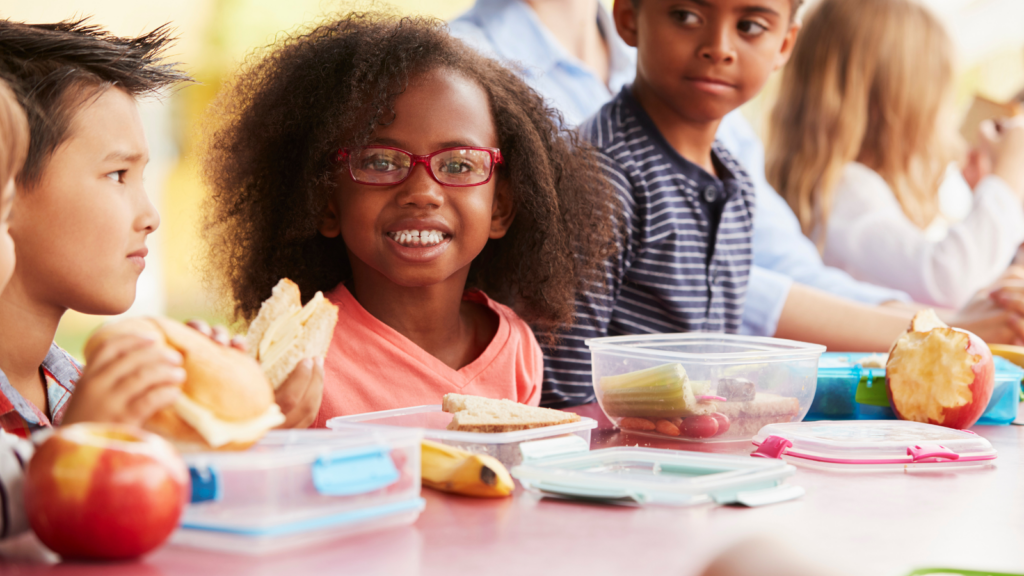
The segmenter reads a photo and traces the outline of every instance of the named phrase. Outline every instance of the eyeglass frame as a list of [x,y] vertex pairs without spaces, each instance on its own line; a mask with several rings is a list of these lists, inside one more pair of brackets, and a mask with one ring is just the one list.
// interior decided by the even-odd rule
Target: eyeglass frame
[[[371,186],[394,186],[405,182],[411,177],[413,170],[418,163],[423,164],[429,176],[440,185],[451,187],[472,187],[487,184],[493,177],[495,168],[504,163],[504,159],[499,148],[464,146],[449,147],[437,150],[427,155],[416,155],[400,148],[382,145],[370,145],[354,150],[364,150],[370,148],[393,150],[404,154],[411,158],[411,162],[409,166],[407,175],[401,180],[394,182],[365,182],[358,180],[352,172],[352,162],[347,162],[349,175],[352,180],[359,184]],[[488,152],[491,158],[491,164],[489,174],[484,181],[472,184],[450,184],[442,182],[438,179],[430,165],[430,161],[434,156],[453,150],[471,150]],[[354,149],[342,148],[337,151],[335,158],[336,162],[347,161],[351,156]]]

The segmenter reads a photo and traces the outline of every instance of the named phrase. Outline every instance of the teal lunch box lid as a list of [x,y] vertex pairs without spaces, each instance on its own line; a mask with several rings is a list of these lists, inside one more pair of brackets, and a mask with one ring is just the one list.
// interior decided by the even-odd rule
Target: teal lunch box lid
[[625,504],[687,506],[711,503],[759,506],[797,498],[805,493],[801,487],[782,483],[796,469],[782,461],[716,454],[647,448],[619,447],[590,451],[584,441],[574,435],[520,444],[524,462],[513,468],[511,474],[528,490],[551,496]]

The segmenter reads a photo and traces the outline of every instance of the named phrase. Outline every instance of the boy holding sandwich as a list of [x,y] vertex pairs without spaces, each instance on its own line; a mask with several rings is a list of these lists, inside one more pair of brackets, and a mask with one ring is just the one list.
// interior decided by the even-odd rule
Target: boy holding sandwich
[[619,203],[619,249],[606,265],[607,289],[586,291],[577,298],[576,323],[546,358],[546,368],[564,375],[545,392],[548,403],[580,403],[574,400],[592,397],[586,339],[609,335],[689,331],[734,332],[739,331],[752,259],[751,247],[755,202],[752,180],[730,153],[714,139],[722,118],[758,93],[771,73],[786,63],[800,27],[793,18],[801,0],[616,0],[612,14],[619,34],[626,43],[637,48],[636,78],[579,129],[598,150],[600,166],[616,191]]
[[[190,78],[161,56],[172,40],[166,25],[137,38],[119,38],[83,21],[33,26],[0,19],[0,75],[9,81],[28,115],[31,141],[23,170],[19,174],[11,227],[17,258],[14,273],[0,300],[0,427],[21,436],[52,425],[83,420],[141,423],[176,399],[185,376],[180,355],[162,349],[146,338],[126,335],[108,340],[84,370],[52,341],[62,315],[70,308],[88,314],[120,315],[135,299],[136,282],[145,265],[146,238],[159,227],[159,215],[146,196],[142,177],[149,153],[136,102],[138,97],[154,94]],[[290,380],[278,390],[278,399],[292,426],[309,425],[318,407],[290,405],[280,400],[319,386],[322,372],[313,362],[301,363]]]

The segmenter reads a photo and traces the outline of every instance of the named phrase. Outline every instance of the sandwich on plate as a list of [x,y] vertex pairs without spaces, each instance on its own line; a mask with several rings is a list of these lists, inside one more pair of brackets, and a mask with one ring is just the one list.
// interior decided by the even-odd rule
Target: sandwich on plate
[[450,393],[444,396],[442,402],[442,411],[453,414],[452,420],[447,427],[448,430],[484,433],[501,433],[570,423],[580,421],[580,416],[574,413],[531,406],[504,399],[495,399]]

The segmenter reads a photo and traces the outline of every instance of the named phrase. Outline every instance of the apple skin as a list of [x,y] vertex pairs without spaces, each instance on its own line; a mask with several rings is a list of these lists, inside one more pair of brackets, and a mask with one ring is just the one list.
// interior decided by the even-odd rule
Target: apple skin
[[85,423],[59,428],[38,449],[29,463],[25,478],[24,501],[30,525],[40,540],[53,551],[65,558],[119,560],[135,558],[152,550],[164,542],[175,528],[190,497],[190,484],[188,470],[171,445],[157,435],[126,425]]
[[[966,429],[974,425],[984,412],[988,404],[994,389],[995,368],[992,354],[987,344],[980,337],[968,331],[958,328],[949,328],[965,334],[969,337],[965,352],[971,355],[976,355],[981,358],[970,367],[975,376],[969,387],[972,397],[971,401],[963,406],[947,408],[943,410],[942,422],[929,418],[926,423],[958,429]],[[887,369],[886,387],[891,406],[897,418],[907,420],[911,419],[903,416],[893,395]],[[890,351],[890,357],[900,341],[898,339]]]

